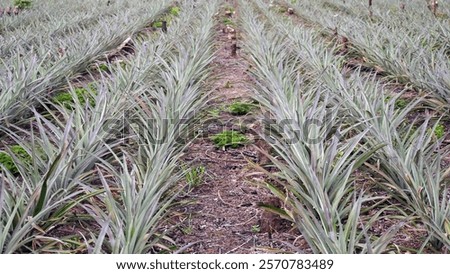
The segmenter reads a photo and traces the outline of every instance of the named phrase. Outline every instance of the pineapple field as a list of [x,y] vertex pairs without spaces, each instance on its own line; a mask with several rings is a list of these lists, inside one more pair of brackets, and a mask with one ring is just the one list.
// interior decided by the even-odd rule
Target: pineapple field
[[450,247],[450,1],[404,0],[95,0],[0,0],[0,253],[137,254],[251,254],[260,253],[355,254],[366,253],[402,254],[407,253],[448,254]]

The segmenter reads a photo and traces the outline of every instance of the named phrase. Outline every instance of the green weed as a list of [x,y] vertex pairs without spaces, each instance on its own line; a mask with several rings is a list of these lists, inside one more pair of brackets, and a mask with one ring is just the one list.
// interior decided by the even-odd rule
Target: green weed
[[162,21],[155,21],[157,22],[153,22],[152,27],[155,28],[162,28],[162,24],[163,25]]
[[174,16],[179,16],[180,12],[180,7],[174,6],[170,8],[169,13],[170,14]]
[[15,0],[14,2],[14,6],[18,7],[20,9],[26,9],[31,8],[32,4],[32,1],[30,0]]
[[106,72],[110,72],[109,66],[107,64],[103,63],[98,65],[98,70],[101,71]]
[[[18,173],[18,169],[13,160],[12,156],[5,152],[0,152],[0,165],[3,165],[5,169],[9,170],[12,174],[16,174]],[[32,160],[31,156],[27,153],[25,149],[19,145],[14,145],[10,147],[12,153],[24,163],[26,163],[30,164]]]
[[[87,100],[89,101],[89,105],[91,106],[95,106],[95,99],[93,95],[97,94],[96,90],[94,89],[92,84],[88,86],[90,90],[89,90],[85,88],[76,88],[74,91],[80,104],[85,105]],[[59,104],[67,108],[73,108],[75,101],[71,92],[61,92],[53,97],[52,100],[54,103]]]
[[398,109],[403,109],[408,105],[408,101],[404,99],[400,98],[396,100],[395,104],[395,108]]
[[261,229],[259,225],[253,225],[251,228],[251,232],[254,233],[258,233],[262,230]]
[[229,107],[229,112],[234,115],[243,115],[247,114],[252,110],[253,106],[252,104],[240,102],[233,102]]
[[223,18],[223,21],[222,21],[224,25],[230,26],[234,26],[236,24],[229,18]]
[[226,130],[211,137],[211,139],[215,145],[219,148],[223,148],[227,147],[236,148],[247,143],[249,141],[247,137],[241,133],[234,131]]
[[[408,101],[405,99],[401,98],[397,98],[397,100],[395,102],[395,109],[403,109],[408,105]],[[390,96],[386,96],[385,100],[383,100],[387,103],[393,98]]]
[[206,170],[204,166],[200,166],[193,168],[188,171],[185,176],[186,181],[188,184],[190,189],[191,188],[196,187],[200,185],[202,183],[204,175]]
[[443,124],[439,124],[435,127],[434,131],[434,135],[439,139],[443,137],[445,133],[446,129],[444,125]]

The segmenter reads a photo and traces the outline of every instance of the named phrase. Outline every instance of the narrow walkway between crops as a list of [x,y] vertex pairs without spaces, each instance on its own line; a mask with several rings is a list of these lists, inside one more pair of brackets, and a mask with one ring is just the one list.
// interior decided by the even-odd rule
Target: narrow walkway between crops
[[[255,120],[259,111],[257,107],[244,116],[233,116],[228,110],[232,102],[251,102],[251,91],[248,86],[253,80],[246,74],[249,65],[243,57],[244,53],[239,51],[240,40],[238,27],[226,28],[222,22],[237,22],[238,7],[228,6],[228,13],[226,6],[221,9],[216,28],[218,51],[213,67],[213,76],[217,78],[213,84],[213,96],[218,98],[211,101],[208,111],[209,119],[207,123],[208,136],[196,139],[186,152],[185,161],[190,163],[191,167],[201,167],[206,170],[202,182],[181,198],[179,203],[189,203],[177,206],[171,214],[177,223],[182,222],[181,226],[173,231],[170,236],[175,242],[177,248],[186,247],[183,253],[252,253],[295,252],[299,244],[297,232],[290,223],[259,208],[258,204],[262,203],[276,205],[277,201],[270,192],[258,184],[266,180],[265,176],[254,168],[250,162],[262,164],[263,158],[254,145],[265,148],[258,142],[254,142],[255,136],[252,129],[259,126],[257,122],[242,122]],[[209,137],[225,130],[232,130],[244,133],[251,143],[238,148],[217,149]],[[238,47],[236,54],[232,48]],[[235,14],[229,11],[235,9]]]

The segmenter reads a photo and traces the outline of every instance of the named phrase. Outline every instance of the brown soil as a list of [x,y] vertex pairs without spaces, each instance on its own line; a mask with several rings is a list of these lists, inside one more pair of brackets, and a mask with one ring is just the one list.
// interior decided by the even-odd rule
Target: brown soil
[[[246,72],[248,65],[239,49],[236,55],[232,54],[233,44],[240,45],[239,37],[232,30],[227,32],[226,27],[218,25],[216,29],[217,33],[217,55],[213,65],[213,74],[218,78],[213,84],[213,99],[210,103],[210,110],[220,110],[219,114],[208,122],[207,127],[209,136],[227,130],[240,130],[254,143],[235,149],[231,148],[223,149],[216,148],[208,136],[197,139],[189,146],[184,160],[192,166],[204,166],[206,171],[203,182],[180,198],[184,205],[176,207],[171,214],[173,223],[183,223],[169,235],[176,243],[177,247],[185,247],[183,253],[207,253],[211,254],[236,253],[291,253],[304,251],[307,247],[298,231],[291,223],[263,210],[258,206],[260,203],[278,205],[278,200],[262,185],[268,178],[256,169],[254,165],[261,164],[265,161],[254,144],[263,149],[267,147],[259,141],[254,142],[257,137],[254,129],[258,128],[257,123],[248,126],[252,131],[239,126],[240,121],[249,119],[255,120],[258,113],[257,109],[244,116],[232,116],[226,108],[235,101],[251,101],[252,92],[248,86],[253,81]],[[224,16],[226,11],[222,11],[220,16]],[[232,14],[234,21],[237,14]]]

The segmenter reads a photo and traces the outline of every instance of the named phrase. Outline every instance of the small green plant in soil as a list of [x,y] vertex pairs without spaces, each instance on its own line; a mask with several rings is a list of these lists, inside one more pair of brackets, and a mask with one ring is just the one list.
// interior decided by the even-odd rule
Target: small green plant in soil
[[101,71],[105,72],[109,72],[110,70],[107,64],[103,63],[99,65],[98,66],[98,70]]
[[251,228],[251,232],[254,233],[258,233],[262,230],[261,229],[259,225],[253,225]]
[[171,6],[166,16],[162,16],[158,21],[153,22],[151,26],[156,29],[157,28],[162,28],[163,26],[163,22],[164,20],[167,24],[167,26],[169,26],[172,19],[172,16],[179,16],[181,10],[180,7],[176,6]]
[[428,134],[433,134],[434,137],[438,139],[442,138],[445,134],[446,130],[446,127],[442,124],[440,123],[434,127],[434,131],[433,128],[428,128],[427,130]]
[[235,24],[232,20],[228,18],[224,18],[222,22],[223,22],[224,25],[230,26],[234,26]]
[[153,23],[152,26],[154,28],[162,28],[163,23],[161,22],[163,21],[157,21]]
[[[90,105],[91,106],[95,106],[95,98],[92,96],[98,93],[96,91],[92,84],[89,85],[89,90],[85,88],[76,88],[74,91],[80,104],[85,105],[86,101],[87,99]],[[59,104],[67,108],[72,108],[75,101],[71,92],[61,92],[53,97],[52,100],[54,103]]]
[[14,6],[18,7],[20,9],[26,9],[31,8],[32,4],[32,1],[30,0],[15,0],[14,2]]
[[[395,109],[403,109],[408,105],[408,101],[405,99],[401,98],[397,98],[395,102]],[[385,99],[385,101],[386,103],[390,101],[392,98],[391,96],[387,96]]]
[[439,124],[435,127],[434,132],[434,134],[438,140],[439,139],[442,138],[445,134],[446,129],[444,125],[443,124]]
[[204,166],[200,166],[193,168],[188,171],[185,176],[186,181],[188,184],[190,189],[191,188],[196,187],[200,185],[202,183],[204,175],[206,170]]
[[193,233],[194,229],[191,223],[192,221],[192,214],[189,214],[189,215],[183,223],[186,221],[187,222],[186,226],[181,226],[181,230],[185,235],[189,235]]
[[233,102],[229,107],[229,112],[234,115],[245,115],[249,113],[252,110],[253,106],[252,104],[241,102]]
[[231,147],[232,148],[237,148],[245,144],[249,141],[247,137],[241,133],[231,130],[226,130],[211,137],[211,139],[216,146],[216,147],[221,148]]
[[176,6],[172,6],[169,11],[169,14],[175,16],[179,16],[180,12],[180,7]]
[[[0,165],[3,165],[5,169],[9,170],[12,174],[16,174],[18,173],[18,169],[14,162],[13,157],[7,153],[5,152],[0,152]],[[32,160],[31,156],[27,153],[25,149],[19,145],[14,145],[10,147],[11,152],[19,159],[24,163],[26,163],[30,164]]]
[[398,109],[403,109],[408,105],[408,101],[404,99],[400,98],[396,100],[395,104],[395,108]]

